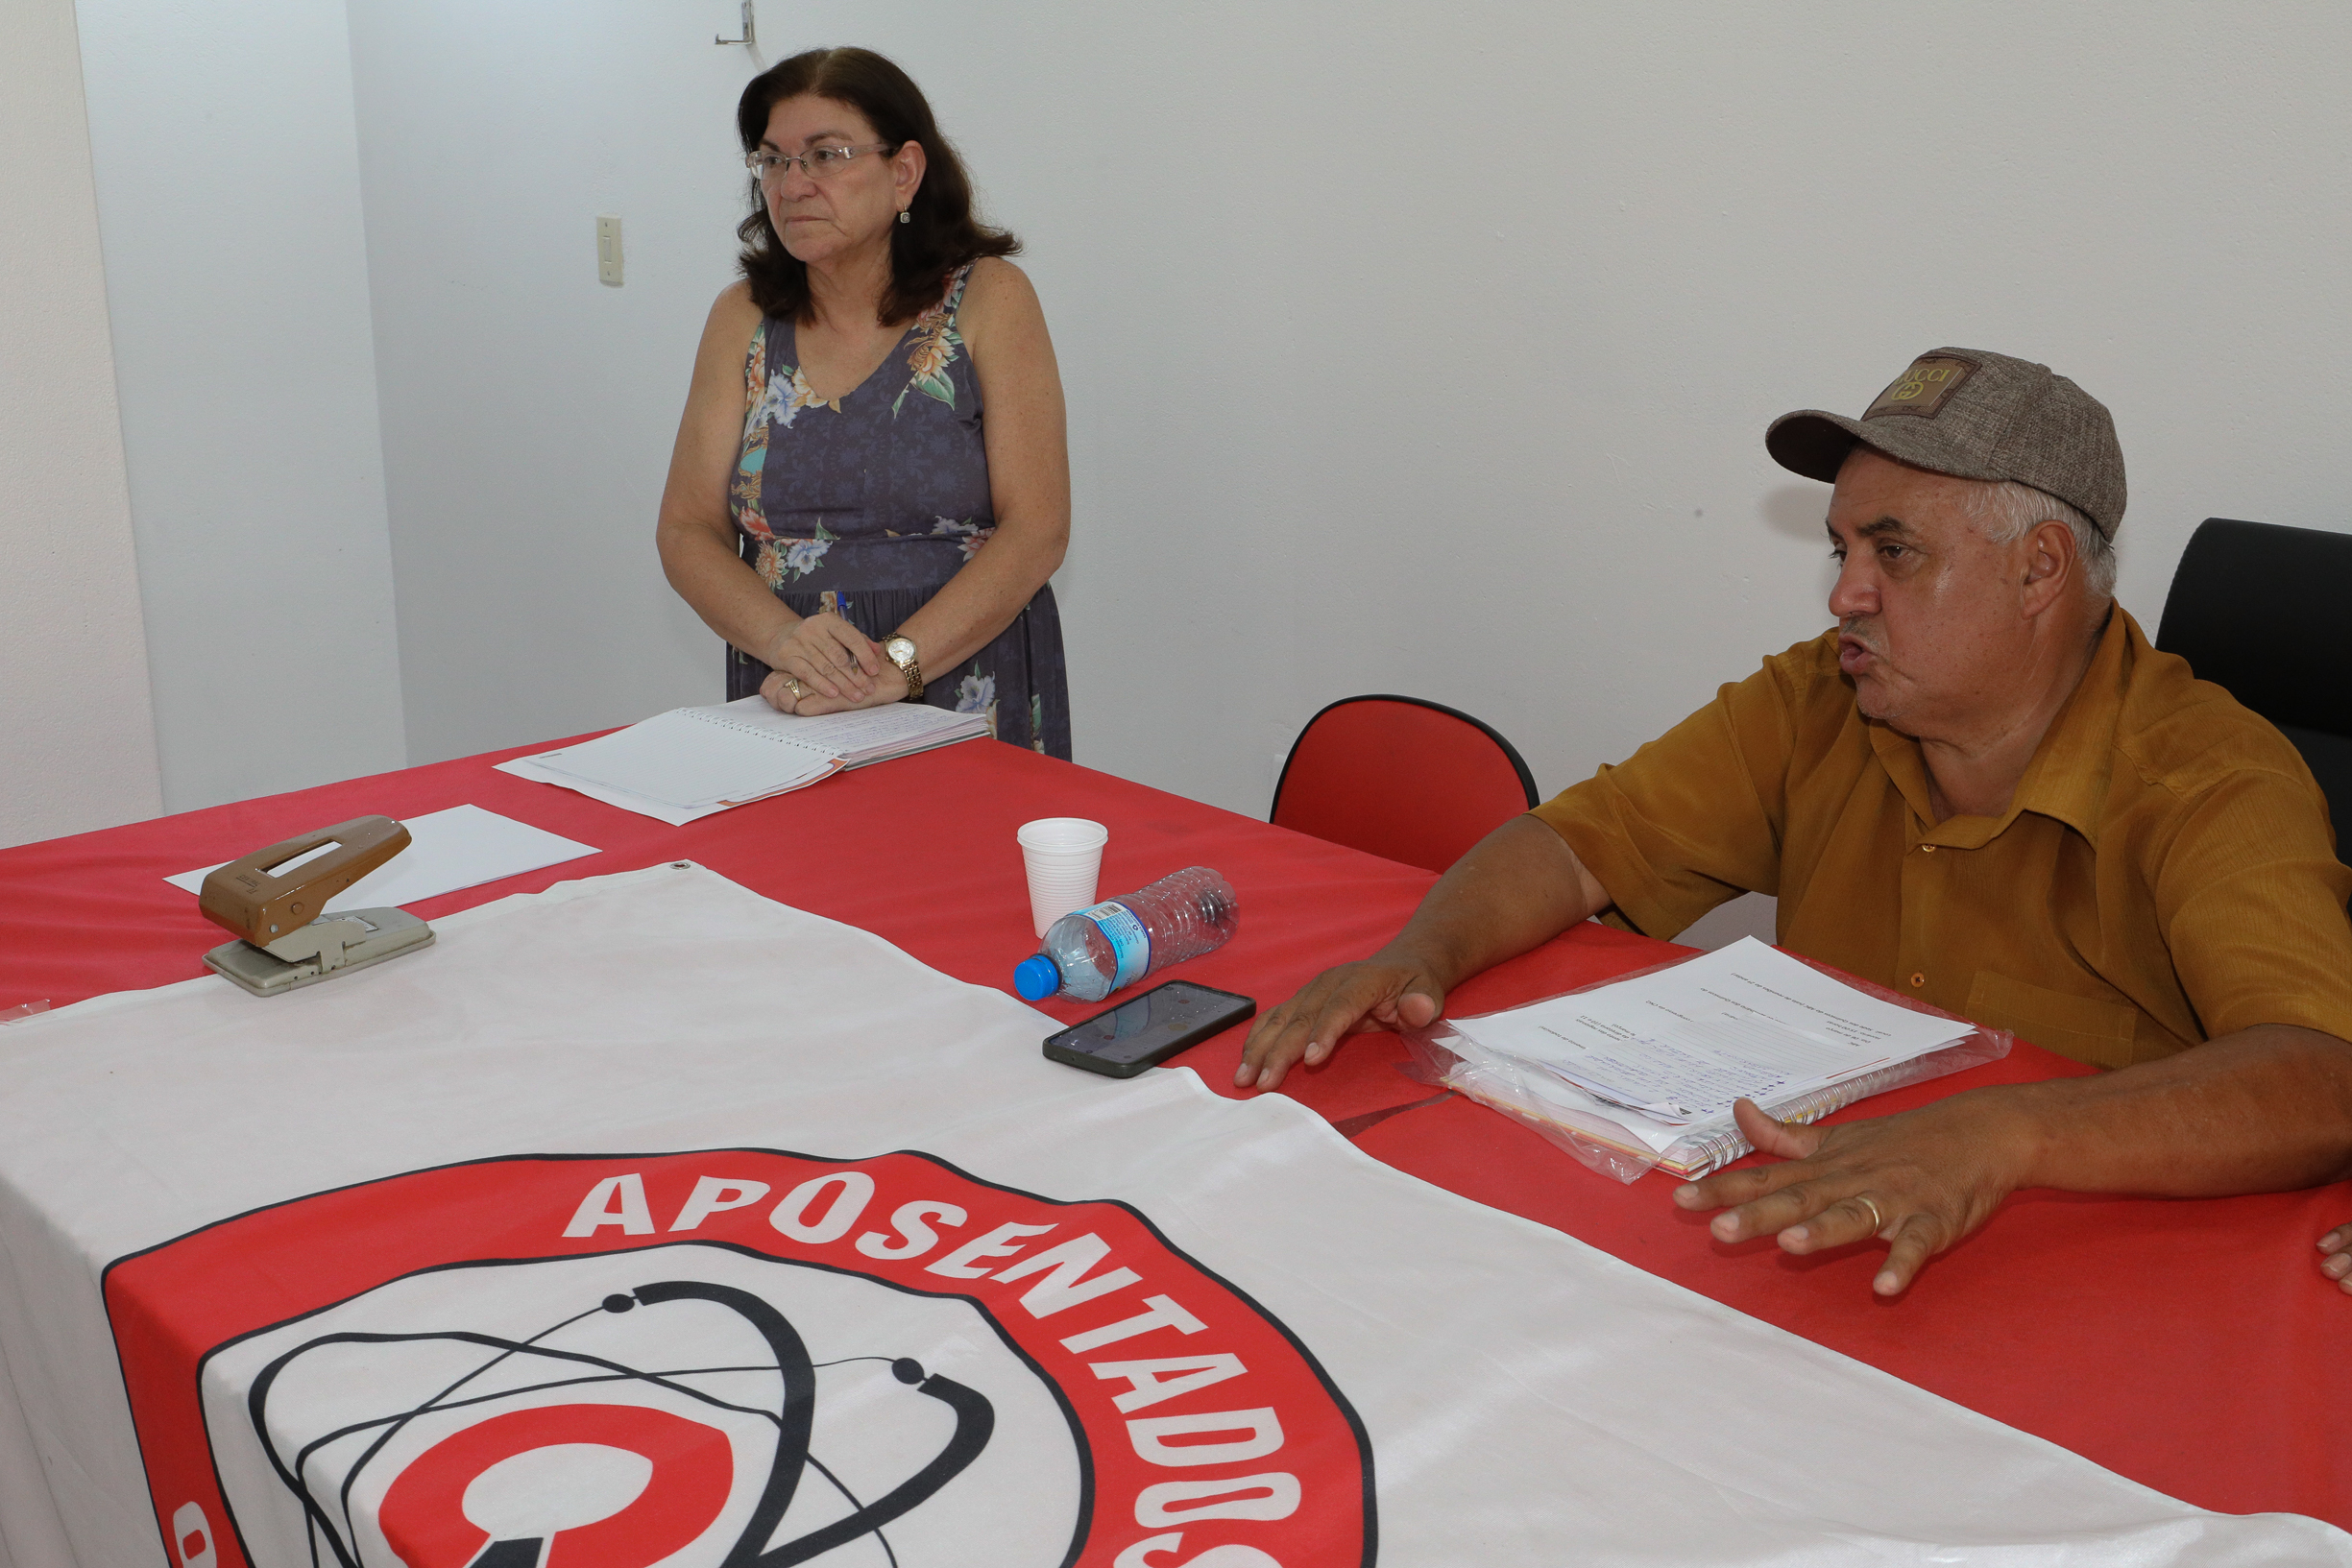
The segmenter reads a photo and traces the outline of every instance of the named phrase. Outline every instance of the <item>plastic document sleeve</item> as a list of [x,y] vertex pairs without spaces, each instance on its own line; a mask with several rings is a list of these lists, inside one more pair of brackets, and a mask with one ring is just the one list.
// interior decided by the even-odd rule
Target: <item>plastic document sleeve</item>
[[[1485,1049],[1442,1018],[1424,1029],[1403,1031],[1403,1038],[1414,1059],[1407,1075],[1464,1095],[1519,1122],[1588,1167],[1628,1184],[1656,1168],[1683,1180],[1704,1176],[1753,1151],[1728,1115],[1694,1124],[1661,1149],[1653,1147],[1623,1122],[1602,1114],[1577,1111],[1538,1089],[1536,1073],[1525,1065]],[[1975,1026],[1968,1036],[1930,1052],[1813,1091],[1758,1102],[1766,1113],[1782,1122],[1808,1123],[1868,1097],[1960,1072],[2006,1056],[2015,1041],[2010,1031]],[[1791,958],[1865,995],[1915,1013],[1965,1023],[1964,1019],[1791,953]],[[1533,999],[1522,1006],[1594,991],[1669,970],[1707,955],[1696,953],[1604,980]]]

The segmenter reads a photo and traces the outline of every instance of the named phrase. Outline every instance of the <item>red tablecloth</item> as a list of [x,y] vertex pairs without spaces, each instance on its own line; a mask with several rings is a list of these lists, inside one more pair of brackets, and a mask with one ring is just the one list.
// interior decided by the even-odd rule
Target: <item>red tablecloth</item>
[[[2352,1302],[2316,1272],[2312,1242],[2352,1213],[2345,1189],[2209,1201],[2148,1201],[2025,1193],[1896,1303],[1870,1294],[1878,1246],[1796,1261],[1764,1242],[1727,1247],[1668,1202],[1664,1177],[1624,1186],[1595,1175],[1513,1122],[1457,1098],[1379,1121],[1356,1136],[1366,1152],[1457,1193],[1561,1229],[1629,1262],[2204,1507],[2235,1512],[2292,1509],[2352,1527],[2352,1411],[2333,1394],[2331,1351],[2352,1335]],[[1366,953],[1397,929],[1433,878],[1426,874],[1010,746],[975,742],[838,777],[812,788],[675,828],[492,770],[501,752],[0,852],[0,1009],[42,998],[54,1003],[200,975],[202,953],[224,938],[163,876],[236,856],[294,832],[370,811],[404,818],[468,802],[598,847],[600,855],[411,906],[426,919],[560,880],[690,857],[777,900],[875,931],[941,972],[1007,988],[1012,966],[1033,947],[1014,828],[1037,815],[1084,815],[1111,828],[1101,886],[1115,894],[1192,862],[1217,866],[1237,887],[1244,920],[1235,941],[1186,970],[1203,982],[1275,1002],[1326,964]],[[1588,925],[1465,986],[1451,1001],[1461,1013],[1510,1004],[1657,960],[1667,946]],[[1361,1036],[1320,1072],[1294,1075],[1284,1090],[1336,1122],[1425,1097],[1394,1070],[1405,1053],[1391,1036]],[[1897,1109],[1964,1084],[2041,1078],[2084,1070],[2023,1044],[2001,1064],[1870,1102],[1868,1112]],[[1179,1057],[1224,1094],[1239,1056],[1240,1029]],[[1052,1003],[1045,1009],[1073,1022],[1094,1008]]]

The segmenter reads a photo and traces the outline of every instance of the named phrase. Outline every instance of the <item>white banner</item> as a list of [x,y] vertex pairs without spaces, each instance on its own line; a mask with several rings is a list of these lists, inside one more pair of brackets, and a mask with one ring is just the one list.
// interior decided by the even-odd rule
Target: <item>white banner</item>
[[795,911],[683,862],[509,900],[442,921],[432,949],[267,1001],[212,978],[78,1004],[0,1033],[0,1348],[9,1377],[0,1420],[0,1531],[16,1568],[100,1564],[527,1568],[1028,1565],[1175,1568],[1459,1563],[2352,1562],[2344,1534],[2305,1517],[2211,1515],[1545,1230],[1374,1163],[1283,1096],[1227,1102],[1178,1072],[1116,1082],[1043,1061],[1049,1021],[1004,995],[942,977],[867,933]]

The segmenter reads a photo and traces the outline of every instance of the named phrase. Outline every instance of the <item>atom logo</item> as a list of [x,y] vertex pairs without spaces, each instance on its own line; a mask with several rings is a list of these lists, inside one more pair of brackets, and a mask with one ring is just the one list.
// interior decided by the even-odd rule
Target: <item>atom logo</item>
[[[320,1315],[245,1342],[207,1369],[207,1412],[216,1453],[259,1461],[272,1482],[236,1500],[239,1522],[267,1517],[300,1537],[304,1560],[345,1568],[784,1568],[819,1558],[911,1567],[955,1561],[942,1537],[1010,1529],[1029,1561],[1055,1564],[1067,1555],[1080,1486],[1076,1434],[1052,1392],[966,1304],[696,1243],[642,1252],[448,1270],[394,1283]],[[1031,1462],[982,1464],[998,1438],[999,1410]],[[1032,1516],[1027,1525],[1000,1517],[1015,1497]],[[929,1506],[942,1509],[937,1521],[908,1518]]]

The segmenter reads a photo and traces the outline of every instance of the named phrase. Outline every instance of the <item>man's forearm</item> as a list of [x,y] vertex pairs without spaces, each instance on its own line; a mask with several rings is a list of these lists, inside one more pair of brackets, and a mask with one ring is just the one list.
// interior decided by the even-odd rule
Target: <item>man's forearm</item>
[[1608,895],[1557,832],[1533,815],[1512,818],[1480,841],[1438,881],[1389,949],[1413,954],[1446,988],[1499,962],[1530,950],[1608,906]]
[[2097,1075],[1985,1092],[2010,1099],[2025,1147],[2020,1185],[2074,1191],[2205,1196],[2304,1188],[2352,1176],[2352,1046],[2315,1029],[2260,1025],[2161,1060]]
[[1716,1239],[1730,1242],[1776,1233],[1784,1250],[1804,1254],[1882,1237],[1891,1246],[1872,1288],[1881,1295],[1900,1294],[1929,1258],[1976,1231],[2020,1187],[2180,1196],[2212,1196],[2314,1186],[2352,1174],[2352,1045],[2315,1030],[2266,1025],[2226,1036],[2163,1060],[2092,1077],[1976,1089],[1904,1112],[1821,1128],[1776,1122],[1747,1102],[1738,1107],[1741,1128],[1758,1148],[1784,1163],[1727,1170],[1676,1190],[1675,1202],[1686,1209],[1727,1209],[1709,1223]]

